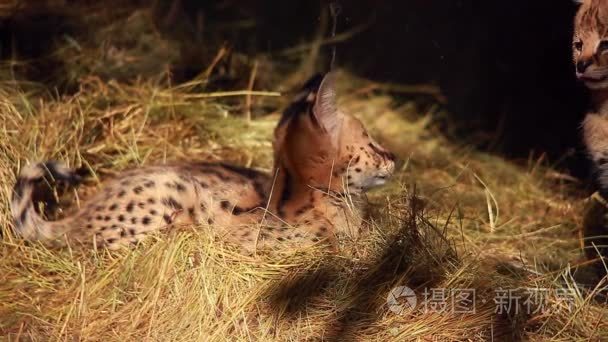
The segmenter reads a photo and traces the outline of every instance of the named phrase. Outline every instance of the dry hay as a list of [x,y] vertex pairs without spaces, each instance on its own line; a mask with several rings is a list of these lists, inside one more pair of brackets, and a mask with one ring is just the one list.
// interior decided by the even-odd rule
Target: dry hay
[[[361,117],[375,134],[405,161],[390,184],[370,195],[369,233],[357,241],[345,241],[339,254],[329,254],[322,250],[278,250],[274,253],[252,257],[241,256],[198,227],[186,227],[167,235],[155,235],[135,249],[116,252],[75,248],[53,249],[18,239],[11,233],[8,202],[17,169],[25,161],[56,159],[92,168],[97,180],[127,167],[177,160],[228,161],[265,170],[271,169],[271,133],[285,98],[271,92],[204,91],[196,84],[175,87],[164,74],[127,83],[102,77],[89,67],[84,75],[79,73],[77,93],[59,96],[38,85],[11,80],[0,84],[0,227],[2,231],[0,263],[0,333],[10,340],[228,340],[477,340],[521,338],[532,340],[600,340],[608,338],[608,308],[601,304],[604,281],[595,288],[581,285],[576,266],[582,263],[579,230],[584,202],[577,190],[578,182],[550,168],[540,159],[518,164],[462,146],[441,136],[433,127],[435,108],[424,114],[412,103],[396,104],[389,88],[341,72],[341,106]],[[416,292],[420,303],[425,289],[476,289],[475,312],[433,312],[421,304],[398,315],[389,309],[386,298],[395,286],[408,286]],[[495,300],[499,289],[518,289],[513,294],[521,297],[508,314],[497,314]],[[548,289],[544,311],[524,304],[527,288]],[[248,106],[263,106],[275,113],[247,120]],[[96,187],[92,184],[73,197],[85,196]],[[567,289],[571,303],[558,295],[558,289]]]

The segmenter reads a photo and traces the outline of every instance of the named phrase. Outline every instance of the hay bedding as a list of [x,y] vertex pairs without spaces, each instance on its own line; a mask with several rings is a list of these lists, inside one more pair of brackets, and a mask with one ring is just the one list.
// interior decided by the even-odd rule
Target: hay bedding
[[[373,133],[405,161],[391,183],[370,195],[369,233],[357,241],[345,241],[339,254],[328,254],[320,249],[279,251],[247,258],[217,241],[201,227],[182,227],[173,233],[153,236],[135,249],[116,252],[69,247],[54,249],[20,240],[11,233],[8,203],[16,172],[22,162],[56,158],[74,165],[85,165],[96,171],[96,180],[127,167],[177,160],[223,160],[267,170],[271,167],[271,133],[285,99],[270,91],[247,96],[249,89],[205,91],[205,75],[188,85],[173,85],[164,74],[123,81],[98,72],[100,52],[81,41],[81,49],[60,48],[68,62],[80,67],[68,76],[77,80],[78,92],[60,97],[50,89],[6,76],[0,87],[0,176],[1,180],[0,218],[2,233],[0,263],[0,333],[8,340],[321,340],[486,340],[490,339],[563,340],[600,340],[608,338],[608,310],[598,297],[605,283],[593,288],[580,285],[582,252],[578,237],[584,203],[575,181],[536,161],[521,165],[445,140],[434,128],[435,109],[423,114],[413,103],[396,104],[389,88],[341,72],[341,106],[363,118]],[[475,311],[432,310],[423,302],[424,292],[439,288],[449,295],[464,289],[475,289]],[[389,292],[398,285],[412,288],[420,301],[415,309],[395,313],[387,303]],[[526,308],[527,288],[547,289],[544,307]],[[514,289],[512,307],[520,308],[497,314],[497,295],[506,289]],[[75,204],[97,187],[94,181],[77,192],[66,194]],[[127,50],[110,56],[116,62],[140,55]],[[254,115],[269,108],[270,115]],[[292,79],[307,77],[293,72]],[[254,119],[245,118],[253,110]]]

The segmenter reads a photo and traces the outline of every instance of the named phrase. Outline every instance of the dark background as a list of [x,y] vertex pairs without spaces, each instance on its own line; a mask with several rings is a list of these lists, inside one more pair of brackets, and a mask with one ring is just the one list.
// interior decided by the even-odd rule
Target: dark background
[[[515,159],[526,159],[532,153],[537,157],[546,152],[550,161],[580,177],[588,177],[589,169],[580,141],[580,125],[587,102],[586,92],[576,81],[571,61],[572,23],[576,8],[571,0],[506,1],[502,0],[462,0],[352,1],[342,0],[338,31],[344,32],[366,24],[367,29],[338,45],[338,65],[370,79],[408,84],[417,83],[433,83],[439,85],[447,100],[446,106],[451,119],[444,125],[451,137]],[[276,52],[312,39],[319,28],[323,11],[327,11],[327,2],[306,0],[226,1],[183,1],[154,1],[154,10],[159,16],[158,23],[164,34],[176,36],[195,51],[203,45],[227,41],[242,53]],[[67,32],[73,33],[87,30],[87,19],[72,8],[87,1],[62,1],[64,11],[52,6],[27,10],[4,18],[0,24],[1,57],[19,56],[35,60],[46,53],[54,40]],[[61,60],[50,63],[47,58],[31,77],[36,78],[52,74],[48,69],[61,67]],[[188,70],[193,75],[200,71],[197,66],[179,65],[175,69]],[[195,29],[204,17],[206,37],[201,37]],[[150,6],[148,2],[130,1],[130,8]],[[245,24],[238,27],[226,25],[240,20]]]
[[[451,113],[457,135],[464,140],[480,129],[490,138],[479,146],[517,158],[526,158],[533,150],[537,156],[544,152],[555,162],[570,169],[574,174],[584,177],[588,172],[588,165],[580,141],[580,124],[587,104],[587,93],[575,80],[571,57],[572,22],[577,8],[571,0],[504,1],[446,0],[410,0],[406,1],[372,1],[342,2],[343,14],[340,29],[346,30],[365,22],[373,14],[375,21],[370,28],[339,47],[339,64],[346,64],[353,70],[369,78],[384,81],[408,83],[434,82],[439,85],[447,100],[447,107]],[[289,42],[293,18],[282,13],[290,13],[289,6],[284,4],[266,21],[264,35],[271,37],[274,30],[281,32],[281,42]],[[273,13],[269,8],[263,13]],[[299,23],[304,28],[305,22]]]

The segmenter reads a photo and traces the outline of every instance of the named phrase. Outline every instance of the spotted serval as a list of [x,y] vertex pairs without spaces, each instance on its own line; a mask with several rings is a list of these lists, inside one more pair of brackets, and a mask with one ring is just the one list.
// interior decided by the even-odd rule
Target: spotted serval
[[592,106],[583,123],[584,141],[598,172],[598,179],[602,192],[606,192],[608,188],[608,51],[608,2],[600,0],[586,0],[582,2],[575,20],[575,32],[573,42],[573,55],[577,77],[591,90],[592,100]]
[[114,179],[104,182],[101,190],[86,201],[75,213],[57,221],[46,221],[37,209],[36,202],[53,196],[41,196],[40,184],[49,179],[75,184],[82,178],[77,171],[52,162],[31,165],[23,169],[15,185],[11,206],[15,230],[27,240],[53,240],[65,235],[68,239],[86,243],[90,242],[112,249],[139,242],[148,232],[166,229],[177,224],[209,225],[222,240],[236,244],[250,253],[264,246],[288,243],[305,246],[325,241],[335,247],[336,236],[341,234],[356,235],[362,223],[360,212],[364,192],[374,187],[384,184],[394,171],[396,157],[371,138],[360,121],[337,107],[333,73],[318,75],[309,80],[292,103],[284,112],[275,130],[274,151],[274,172],[269,175],[250,169],[219,163],[189,163],[144,167],[124,172]]
[[[593,196],[588,203],[584,218],[583,226],[585,253],[589,259],[595,259],[599,256],[608,257],[608,206],[606,200],[608,196],[608,0],[585,0],[579,1],[580,5],[575,21],[573,45],[573,56],[577,78],[583,82],[590,91],[591,95],[591,107],[582,124],[584,142],[595,168],[595,175],[599,188],[599,196]],[[602,262],[596,264],[598,271],[605,273]]]

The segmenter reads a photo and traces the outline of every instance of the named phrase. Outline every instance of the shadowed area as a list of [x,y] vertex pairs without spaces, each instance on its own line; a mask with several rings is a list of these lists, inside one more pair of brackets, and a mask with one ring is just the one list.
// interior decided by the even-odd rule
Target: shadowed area
[[[456,139],[517,158],[547,154],[552,161],[582,177],[588,176],[588,166],[582,152],[578,128],[587,103],[585,92],[575,80],[570,51],[575,4],[569,0],[516,3],[497,1],[397,1],[341,3],[341,13],[338,19],[338,66],[348,66],[353,72],[377,81],[404,84],[434,83],[440,87],[449,113],[443,132]],[[238,85],[239,74],[247,69],[234,68],[234,58],[217,54],[211,47],[226,43],[237,51],[249,54],[267,54],[296,62],[311,49],[303,43],[329,30],[329,18],[326,12],[326,2],[304,1],[245,1],[203,2],[183,0],[178,1],[158,1],[151,7],[155,26],[175,53],[157,56],[167,60],[177,81],[189,80],[204,72],[208,63],[217,63],[214,85],[224,87]],[[65,2],[63,6],[28,6],[3,20],[2,57],[34,58],[37,62],[26,73],[35,79],[62,78],[67,67],[59,56],[47,57],[55,43],[90,35],[92,19],[81,20],[78,10],[85,7],[83,1]],[[143,6],[133,1],[127,4],[116,5],[117,11],[111,12],[108,6],[95,5],[94,24],[111,21],[118,13],[123,15]],[[400,95],[427,105],[434,99],[418,95],[415,91]],[[130,67],[141,73],[149,69],[140,59]],[[270,77],[263,68],[258,74],[261,82]],[[98,44],[109,41],[97,35]],[[323,69],[326,63],[319,63],[316,69]]]

